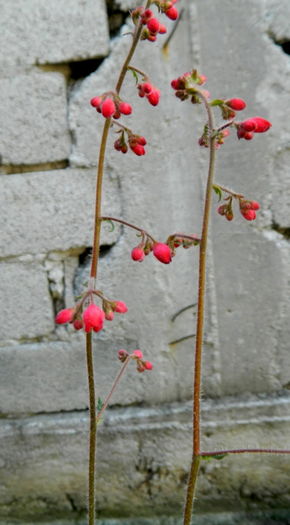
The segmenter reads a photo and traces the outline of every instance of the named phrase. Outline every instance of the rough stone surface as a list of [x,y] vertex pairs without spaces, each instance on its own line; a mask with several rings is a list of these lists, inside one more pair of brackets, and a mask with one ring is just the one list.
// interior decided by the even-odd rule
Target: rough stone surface
[[32,72],[3,77],[0,81],[0,110],[1,116],[0,139],[0,146],[1,164],[35,164],[45,162],[50,162],[67,159],[69,154],[70,142],[67,128],[66,113],[66,89],[64,76],[58,73],[45,73]]
[[[244,97],[248,104],[240,119],[259,114],[272,122],[272,130],[249,141],[237,141],[234,129],[217,155],[217,182],[260,202],[261,208],[254,224],[244,221],[235,205],[235,219],[230,223],[214,212],[209,247],[203,369],[203,447],[287,447],[289,439],[290,338],[289,219],[289,119],[290,66],[285,43],[289,38],[289,2],[238,0],[184,2],[185,12],[171,40],[167,59],[160,52],[166,36],[158,37],[158,43],[143,42],[133,60],[162,92],[160,104],[154,108],[138,96],[133,76],[127,78],[120,94],[133,105],[133,114],[120,120],[148,140],[145,157],[118,154],[112,146],[116,136],[110,129],[105,167],[103,214],[118,216],[149,231],[160,242],[173,232],[199,233],[208,153],[196,143],[206,121],[202,108],[176,100],[169,82],[194,66],[209,77],[206,86],[214,97]],[[89,104],[90,98],[113,88],[130,41],[130,35],[114,38],[108,55],[107,19],[102,2],[82,2],[0,2],[4,19],[1,94],[0,152],[3,171],[12,174],[0,176],[1,242],[1,269],[0,428],[1,439],[0,522],[7,523],[17,517],[32,521],[71,518],[72,523],[82,524],[86,502],[87,386],[83,335],[53,324],[54,311],[73,304],[88,280],[93,223],[92,213],[99,145],[104,120]],[[141,349],[154,365],[152,373],[136,374],[133,364],[111,400],[111,408],[100,430],[98,466],[100,525],[127,525],[156,516],[155,525],[174,525],[170,518],[156,518],[167,513],[176,514],[182,505],[189,458],[191,409],[186,403],[192,395],[192,369],[197,295],[198,249],[178,250],[172,263],[165,267],[150,255],[141,264],[132,262],[130,252],[141,240],[130,228],[104,226],[97,286],[110,298],[126,301],[129,313],[117,316],[93,339],[98,396],[104,398],[120,365],[116,357],[118,348]],[[244,456],[203,463],[197,510],[210,512],[211,517],[200,518],[201,525],[230,523],[217,515],[221,511],[289,507],[289,463],[287,457]],[[107,55],[95,72],[73,83],[69,78],[69,62]],[[128,7],[132,0],[108,2],[111,17]],[[231,523],[244,524],[242,514]],[[46,64],[41,73],[34,63]],[[173,23],[165,19],[170,33]],[[132,28],[124,25],[122,35]]]
[[1,16],[0,29],[0,68],[7,65],[56,63],[105,56],[108,52],[109,48],[108,27],[104,0],[57,0],[15,0],[11,2],[1,0],[0,5]]
[[[191,409],[189,405],[176,404],[157,408],[129,408],[109,411],[99,432],[97,502],[99,517],[107,515],[122,517],[130,516],[133,506],[138,516],[148,517],[165,513],[176,515],[181,509],[190,453],[190,427]],[[2,420],[0,426],[1,444],[1,513],[3,517],[42,518],[72,517],[85,509],[86,499],[84,491],[86,471],[87,414],[76,413],[33,417],[20,420]],[[289,506],[288,480],[289,476],[289,462],[277,455],[266,459],[260,455],[245,454],[234,458],[230,456],[222,460],[202,463],[196,511],[205,512],[228,511],[235,507],[236,511],[256,509],[256,501],[263,497],[263,508],[273,507],[273,496],[276,508]],[[203,414],[204,449],[234,448],[243,441],[247,443],[247,447],[283,447],[289,431],[289,397],[244,399],[242,403],[228,400],[221,403],[205,404]],[[26,451],[24,458],[21,451],[24,446]],[[274,417],[276,422],[275,427],[271,423]],[[11,508],[11,496],[14,502]]]
[[[0,262],[2,284],[1,285],[0,308],[1,315],[0,338],[2,344],[3,340],[40,337],[49,334],[54,328],[52,305],[49,293],[48,282],[46,273],[41,265],[34,263],[21,263],[15,261],[11,263]],[[2,370],[6,376],[7,369],[4,367]],[[2,351],[0,348],[0,361],[2,357]],[[18,291],[15,297],[15,289]],[[11,390],[12,398],[13,394]]]
[[[93,222],[92,213],[95,193],[96,175],[95,170],[67,169],[41,172],[2,176],[0,178],[1,194],[1,223],[6,225],[1,238],[1,258],[23,254],[34,254],[69,250],[81,253],[87,246],[91,246],[93,234]],[[119,217],[120,211],[120,198],[117,178],[113,179],[108,177],[104,194],[103,210]],[[103,228],[102,244],[110,244],[115,243],[119,233],[118,226],[112,233],[106,224]]]

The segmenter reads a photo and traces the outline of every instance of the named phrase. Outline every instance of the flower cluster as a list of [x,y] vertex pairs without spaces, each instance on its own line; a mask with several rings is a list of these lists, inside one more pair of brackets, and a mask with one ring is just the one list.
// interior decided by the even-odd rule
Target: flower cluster
[[146,370],[152,370],[153,368],[153,364],[149,361],[143,360],[143,354],[141,350],[134,350],[130,355],[126,350],[122,349],[118,351],[118,357],[121,362],[125,362],[128,358],[135,360],[137,364],[137,371],[141,373],[145,371]]
[[263,133],[269,130],[272,124],[267,120],[263,118],[259,117],[253,117],[241,122],[235,124],[237,129],[237,135],[239,139],[243,138],[246,140],[252,140],[255,133]]
[[[247,220],[251,221],[256,219],[256,211],[260,209],[260,205],[257,201],[249,200],[239,197],[239,207],[241,215]],[[219,214],[223,216],[230,222],[234,217],[232,206],[232,198],[229,198],[227,203],[221,205],[217,210]]]
[[[134,24],[137,24],[141,19],[141,24],[145,26],[142,31],[141,36],[141,40],[147,40],[155,43],[158,34],[165,34],[167,31],[166,26],[159,21],[154,15],[151,9],[145,9],[142,7],[138,7],[133,10],[131,14]],[[154,4],[158,7],[159,11],[165,14],[168,18],[172,20],[176,20],[179,15],[178,11],[174,5],[177,0],[155,0],[151,3]]]
[[106,119],[112,117],[115,119],[120,119],[121,114],[126,115],[130,115],[132,112],[132,106],[128,103],[121,100],[120,97],[113,93],[104,93],[103,95],[94,97],[89,101],[91,105],[96,108],[97,112],[101,113]]
[[223,100],[212,101],[211,105],[217,105],[220,107],[222,114],[223,119],[227,120],[230,119],[235,118],[236,114],[236,111],[241,111],[246,108],[246,103],[243,99],[239,98],[234,98],[223,101]]
[[142,262],[147,255],[152,252],[155,257],[161,262],[165,264],[169,264],[172,260],[172,257],[174,257],[176,248],[181,246],[186,249],[192,246],[199,244],[200,240],[197,236],[193,235],[176,234],[170,235],[165,243],[157,242],[145,235],[143,231],[142,240],[137,246],[132,249],[131,254],[131,258],[135,261]]
[[[144,147],[147,143],[145,138],[142,136],[134,134],[126,128],[120,132],[120,136],[114,143],[114,148],[118,151],[123,153],[127,153],[129,145],[132,152],[139,156],[143,156],[146,152]],[[128,139],[126,142],[125,133],[127,134]]]
[[201,102],[199,95],[201,92],[207,99],[209,96],[209,92],[205,90],[201,90],[197,89],[197,86],[201,86],[205,83],[207,79],[205,75],[199,74],[195,69],[190,72],[185,73],[176,79],[172,80],[171,85],[175,92],[176,97],[183,101],[190,97],[193,104]]
[[137,86],[139,93],[138,92],[140,98],[146,97],[150,104],[154,106],[155,106],[159,103],[160,97],[160,91],[149,82],[147,81],[142,83],[141,83]]
[[[126,313],[128,309],[125,303],[121,301],[112,301],[104,298],[101,292],[94,291],[96,292],[87,292],[79,303],[75,307],[61,310],[57,315],[55,321],[58,324],[62,324],[71,323],[76,330],[84,329],[86,333],[93,331],[98,332],[103,329],[104,320],[112,321],[114,317],[114,313]],[[95,293],[102,298],[102,308],[93,303],[92,293]],[[90,303],[88,306],[84,306],[85,300],[90,297]]]

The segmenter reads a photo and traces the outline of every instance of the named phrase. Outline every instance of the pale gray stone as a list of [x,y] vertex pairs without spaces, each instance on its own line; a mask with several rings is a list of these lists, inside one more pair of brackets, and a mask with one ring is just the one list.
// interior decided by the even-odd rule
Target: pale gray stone
[[[92,246],[93,230],[93,218],[96,176],[95,170],[79,170],[67,169],[1,176],[0,180],[1,192],[1,222],[4,226],[0,243],[1,258],[25,253],[36,254],[41,251],[46,252],[71,250],[80,253],[88,246]],[[120,200],[118,184],[118,180],[107,177],[104,195],[103,211],[118,216],[120,208]],[[103,227],[102,244],[111,244],[115,242],[119,234],[118,225],[112,233],[106,223]]]
[[[98,452],[97,505],[99,516],[106,515],[132,516],[132,508],[137,516],[180,515],[184,498],[184,492],[191,452],[191,404],[174,404],[156,408],[132,407],[107,411],[99,431]],[[51,520],[58,517],[73,517],[73,509],[84,510],[86,506],[86,494],[88,417],[84,412],[65,414],[28,417],[21,420],[0,420],[1,447],[0,456],[4,459],[6,467],[0,472],[0,497],[2,517],[35,519],[50,516]],[[262,497],[264,509],[272,507],[272,497],[281,508],[287,508],[289,503],[288,483],[289,463],[282,455],[270,456],[255,454],[245,454],[225,458],[221,461],[202,462],[198,487],[196,512],[232,511],[234,505],[235,510],[257,510],[256,502]],[[246,448],[259,447],[284,448],[289,432],[289,397],[243,399],[243,403],[230,400],[205,404],[203,414],[203,450],[215,450],[240,447],[243,442]],[[279,429],[270,424],[274,417]]]
[[265,21],[269,28],[270,34],[274,37],[276,41],[284,42],[290,39],[290,29],[288,21],[290,16],[290,5],[288,0],[282,0],[278,2],[274,0],[266,0],[265,5],[265,13],[264,11]]
[[[1,287],[0,302],[1,316],[0,335],[1,343],[6,340],[24,338],[32,338],[46,335],[52,332],[54,328],[52,304],[49,292],[47,276],[45,270],[41,265],[33,263],[20,264],[16,260],[8,263],[4,262],[0,262],[1,276]],[[5,375],[5,366],[3,370]]]
[[31,72],[0,78],[0,111],[1,115],[0,138],[0,146],[1,164],[33,164],[58,161],[68,158],[70,145],[66,116],[66,87],[63,75],[56,73],[43,73]]
[[14,0],[10,2],[0,0],[1,17],[0,28],[0,67],[12,64],[37,64],[56,63],[104,56],[108,53],[109,45],[108,25],[104,0],[45,0]]

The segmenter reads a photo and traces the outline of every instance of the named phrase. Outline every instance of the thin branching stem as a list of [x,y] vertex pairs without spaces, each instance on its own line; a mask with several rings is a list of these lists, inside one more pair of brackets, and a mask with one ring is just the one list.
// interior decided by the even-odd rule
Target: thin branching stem
[[[90,409],[89,460],[89,478],[88,482],[89,488],[88,495],[89,499],[88,506],[88,525],[95,525],[95,490],[96,470],[96,427],[95,385],[94,376],[92,345],[92,336],[90,332],[86,337],[87,370],[89,391]],[[109,131],[111,124],[111,118],[107,118],[104,125],[102,135],[99,153],[96,189],[95,212],[93,243],[90,276],[89,288],[94,290],[96,282],[98,266],[100,245],[101,216],[102,190],[104,170],[106,148]],[[121,69],[115,90],[117,94],[119,94],[131,60],[140,38],[142,30],[142,23],[141,19],[135,29],[131,46]],[[145,9],[149,6],[151,0],[146,0]]]
[[201,240],[199,246],[199,268],[198,291],[196,334],[193,385],[193,443],[191,467],[188,482],[185,506],[184,511],[184,525],[190,525],[192,516],[193,504],[200,461],[200,403],[201,381],[202,354],[204,325],[205,295],[206,283],[206,264],[208,233],[212,198],[212,187],[214,179],[215,159],[215,151],[214,120],[212,110],[202,92],[198,93],[203,102],[208,116],[208,130],[210,138],[210,153],[207,184],[206,189]]

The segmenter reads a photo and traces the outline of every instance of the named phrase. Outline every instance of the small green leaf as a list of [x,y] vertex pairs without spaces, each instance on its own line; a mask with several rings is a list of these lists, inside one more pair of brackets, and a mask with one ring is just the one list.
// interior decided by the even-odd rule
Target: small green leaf
[[129,70],[131,71],[136,82],[137,85],[139,81],[138,76],[136,71],[132,69]]
[[224,454],[208,455],[209,456],[205,455],[202,455],[201,458],[207,461],[209,461],[213,459],[220,460],[221,460],[229,454],[226,453]]
[[208,104],[211,106],[218,106],[224,104],[224,100],[219,99],[215,99],[213,100]]
[[222,201],[221,200],[223,195],[222,192],[221,188],[217,185],[214,185],[213,183],[213,189],[218,196],[219,198],[218,202]]
[[102,409],[103,403],[102,399],[99,397],[98,396],[97,403],[97,410],[98,412]]

